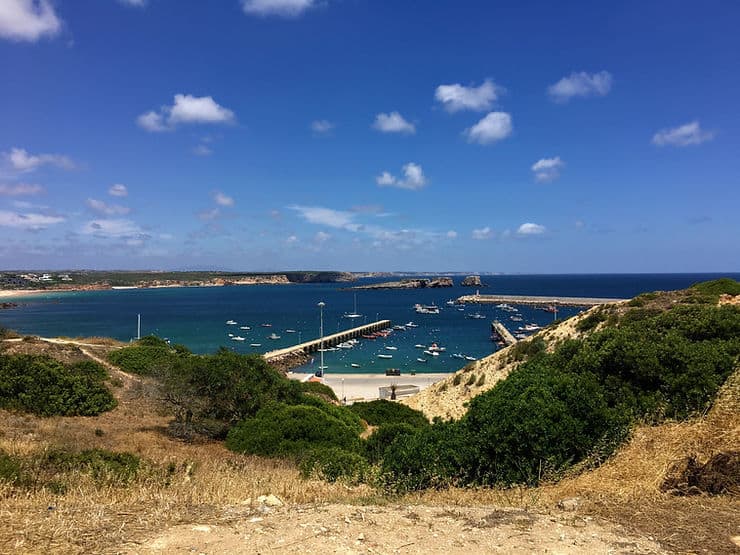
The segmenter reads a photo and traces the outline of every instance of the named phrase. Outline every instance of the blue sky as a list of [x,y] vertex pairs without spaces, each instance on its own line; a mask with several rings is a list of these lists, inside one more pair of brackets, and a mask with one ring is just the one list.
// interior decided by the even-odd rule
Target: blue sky
[[331,0],[1,0],[0,15],[0,268],[108,268],[273,270],[306,269],[519,272],[523,273],[740,271],[740,109],[740,4],[733,1],[520,2]]

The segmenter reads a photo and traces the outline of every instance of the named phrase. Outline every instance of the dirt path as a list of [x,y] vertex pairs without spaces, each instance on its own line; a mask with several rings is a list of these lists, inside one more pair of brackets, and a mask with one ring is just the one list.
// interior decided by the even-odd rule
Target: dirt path
[[354,506],[333,504],[313,507],[301,506],[272,508],[261,505],[237,509],[228,523],[217,524],[207,523],[176,526],[140,543],[125,545],[118,553],[205,553],[209,554],[254,553],[359,553],[396,554],[417,553],[450,555],[499,552],[508,554],[543,553],[607,553],[656,554],[665,552],[651,539],[632,537],[615,525],[572,513],[560,512],[551,515],[531,513],[520,509],[416,506]]

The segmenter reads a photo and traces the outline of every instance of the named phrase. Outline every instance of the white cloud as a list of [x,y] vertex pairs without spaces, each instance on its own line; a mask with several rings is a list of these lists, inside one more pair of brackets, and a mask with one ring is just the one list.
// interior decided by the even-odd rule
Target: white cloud
[[327,233],[322,231],[318,231],[315,235],[313,240],[317,243],[323,243],[330,239],[331,235]]
[[266,16],[273,15],[285,17],[296,17],[300,15],[317,4],[316,0],[242,0],[242,6],[245,13],[251,15],[255,15]]
[[144,231],[135,222],[125,219],[96,219],[86,223],[81,230],[83,234],[107,238],[135,238],[145,236]]
[[126,186],[122,184],[115,184],[110,187],[108,191],[109,195],[117,197],[125,197],[129,194]]
[[573,72],[567,77],[562,78],[556,83],[549,86],[547,90],[552,100],[559,103],[563,103],[567,102],[574,97],[581,97],[604,96],[608,94],[611,88],[613,81],[612,75],[606,71],[602,71],[597,73],[589,74],[585,72]]
[[542,234],[547,230],[544,226],[534,223],[522,223],[517,230],[517,234],[525,236],[530,235],[538,235]]
[[0,210],[0,226],[10,227],[27,230],[34,231],[42,230],[51,225],[54,225],[65,221],[65,218],[60,216],[52,216],[35,213],[19,213],[2,210]]
[[45,35],[51,37],[59,33],[63,22],[58,18],[51,3],[47,0],[1,0],[0,5],[0,37],[16,41],[22,41],[35,42]]
[[220,209],[216,207],[209,210],[202,211],[197,214],[198,218],[203,221],[210,221],[216,219],[220,214]]
[[10,152],[2,154],[9,162],[12,168],[19,172],[28,172],[33,171],[44,165],[50,165],[65,169],[74,169],[74,164],[71,159],[66,156],[55,154],[41,154],[33,155],[21,148],[12,148]]
[[344,229],[351,231],[356,231],[361,227],[354,221],[355,215],[353,212],[341,211],[323,207],[313,206],[291,205],[288,208],[297,212],[309,223],[328,226],[333,228]]
[[399,133],[414,134],[416,130],[414,125],[403,118],[403,117],[399,112],[395,111],[388,114],[384,113],[378,113],[372,126],[376,130],[386,133]]
[[458,233],[457,232],[453,230],[449,230],[446,234],[447,238],[454,239],[458,237]]
[[214,198],[215,202],[220,206],[230,207],[234,206],[235,202],[233,198],[228,196],[221,192],[214,192]]
[[535,179],[540,182],[549,182],[559,177],[560,171],[566,164],[561,160],[559,156],[552,158],[544,158],[539,160],[531,166],[531,170],[535,173]]
[[34,184],[20,184],[8,185],[0,184],[0,196],[22,196],[39,194],[44,191],[42,186]]
[[181,124],[227,124],[234,123],[236,119],[234,112],[218,104],[211,96],[197,97],[187,94],[174,94],[174,105],[161,107],[159,111],[150,111],[138,116],[136,121],[140,127],[152,132],[169,131]]
[[316,120],[311,123],[311,129],[314,133],[319,134],[327,134],[331,132],[334,128],[335,124],[327,120],[323,119],[321,120]]
[[427,180],[423,173],[423,170],[421,166],[410,161],[401,168],[404,175],[403,179],[397,178],[385,170],[376,178],[376,183],[380,186],[391,186],[411,190],[417,190],[422,188],[427,184]]
[[449,112],[455,112],[463,110],[483,111],[490,109],[492,105],[497,99],[500,93],[504,91],[503,87],[498,86],[490,79],[486,79],[480,86],[476,87],[472,86],[467,87],[460,84],[441,85],[436,88],[435,95],[436,100],[442,103]]
[[130,208],[118,205],[110,205],[102,201],[90,198],[87,198],[86,205],[92,210],[100,214],[109,216],[118,215],[124,215],[130,213]]
[[702,130],[698,121],[694,121],[671,129],[662,129],[653,136],[652,143],[658,146],[682,146],[697,145],[713,139],[714,133]]
[[294,244],[298,242],[298,238],[296,235],[292,235],[288,237],[287,237],[285,241],[288,244]]
[[486,226],[486,227],[478,229],[473,229],[471,237],[476,240],[483,240],[490,239],[493,235],[493,231],[490,227]]
[[119,3],[130,6],[138,7],[142,7],[146,6],[147,2],[147,0],[117,0],[120,2]]
[[204,144],[199,144],[192,149],[192,153],[196,155],[202,157],[209,156],[214,152],[211,148]]
[[469,142],[476,142],[480,144],[489,144],[503,139],[509,136],[512,131],[512,119],[509,113],[503,112],[490,112],[475,125],[465,130],[464,134],[467,136]]

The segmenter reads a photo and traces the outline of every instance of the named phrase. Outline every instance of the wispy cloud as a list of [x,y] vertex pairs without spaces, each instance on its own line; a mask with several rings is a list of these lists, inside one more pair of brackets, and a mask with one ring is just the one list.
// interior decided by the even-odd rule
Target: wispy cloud
[[126,186],[122,184],[113,184],[108,190],[109,195],[116,197],[126,197],[128,194],[128,190]]
[[450,239],[454,239],[458,237],[458,233],[454,230],[450,230],[446,232],[446,237]]
[[61,216],[49,215],[34,213],[22,213],[0,210],[0,226],[8,227],[32,231],[38,231],[46,228],[50,226],[64,222],[65,218]]
[[490,239],[493,235],[493,230],[487,226],[482,228],[477,229],[473,229],[471,236],[473,240],[483,240]]
[[662,129],[653,136],[652,143],[658,146],[679,146],[681,147],[700,144],[711,140],[715,137],[713,132],[702,130],[699,121],[693,121],[688,123],[674,128]]
[[292,17],[298,17],[311,8],[317,5],[316,0],[242,0],[242,7],[244,12],[249,15]]
[[427,183],[427,178],[423,175],[423,170],[421,166],[410,161],[402,167],[403,178],[398,178],[391,174],[387,171],[383,171],[380,175],[376,177],[376,184],[382,187],[388,186],[411,190],[418,190],[424,187]]
[[124,206],[112,204],[108,204],[102,201],[90,198],[87,198],[86,204],[92,211],[102,215],[112,216],[115,215],[125,215],[130,212],[130,208]]
[[339,229],[343,229],[354,232],[359,230],[361,226],[355,222],[355,214],[348,211],[335,210],[330,208],[316,206],[292,205],[287,207],[298,213],[303,219],[312,224],[316,224]]
[[34,42],[45,36],[52,37],[58,34],[62,27],[62,22],[56,13],[52,4],[47,0],[1,0],[0,5],[0,37],[14,41],[21,41]]
[[234,206],[235,202],[233,198],[221,192],[218,191],[214,193],[214,200],[216,204],[220,206],[229,207]]
[[484,111],[490,109],[493,104],[504,90],[503,87],[498,86],[490,79],[486,79],[480,86],[464,86],[458,83],[438,86],[435,92],[435,98],[450,112],[455,112],[463,110]]
[[139,225],[132,221],[127,219],[96,219],[88,222],[82,228],[81,233],[102,238],[130,238],[141,239],[149,236]]
[[147,0],[117,0],[119,1],[119,3],[130,6],[137,7],[145,7],[147,4]]
[[33,171],[45,165],[49,165],[68,170],[72,169],[76,166],[69,157],[58,154],[31,154],[23,148],[13,148],[8,152],[4,152],[3,156],[9,163],[12,169],[21,173]]
[[547,92],[552,100],[559,103],[567,103],[571,98],[578,97],[584,97],[605,96],[610,92],[613,82],[613,77],[608,71],[601,71],[596,73],[590,74],[586,72],[573,72],[568,76],[561,79],[556,83],[548,87]]
[[335,128],[335,124],[325,119],[315,120],[311,123],[310,127],[313,133],[320,135],[324,135],[328,134]]
[[542,225],[534,223],[522,223],[517,230],[517,234],[521,236],[525,236],[540,235],[546,232],[546,228]]
[[560,172],[565,165],[565,163],[561,160],[559,156],[552,158],[544,158],[537,161],[531,168],[535,175],[535,179],[540,182],[549,182],[555,180],[560,174]]
[[41,194],[44,190],[42,186],[34,184],[25,184],[21,183],[12,185],[0,184],[0,196],[26,196]]
[[197,97],[187,94],[176,94],[172,105],[163,106],[157,111],[150,111],[140,115],[136,120],[139,126],[150,132],[160,132],[174,130],[179,124],[230,124],[236,121],[234,112],[218,104],[211,96]]
[[210,156],[214,151],[208,146],[204,144],[199,144],[192,148],[192,153],[198,156],[203,157]]
[[475,125],[465,130],[464,134],[467,136],[468,142],[475,142],[481,144],[490,144],[501,140],[507,137],[511,134],[513,129],[511,115],[505,112],[490,112]]
[[376,130],[386,133],[391,133],[414,134],[416,131],[415,125],[404,119],[402,115],[399,112],[395,111],[390,113],[378,113],[372,126]]

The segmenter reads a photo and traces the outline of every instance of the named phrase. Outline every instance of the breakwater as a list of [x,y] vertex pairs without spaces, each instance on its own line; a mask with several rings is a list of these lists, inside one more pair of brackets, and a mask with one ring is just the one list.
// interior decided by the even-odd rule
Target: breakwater
[[587,307],[624,301],[628,299],[616,298],[572,297],[556,296],[558,297],[543,296],[501,295],[465,295],[457,298],[456,303],[461,304],[485,304],[508,303],[522,305],[547,306],[560,306]]

